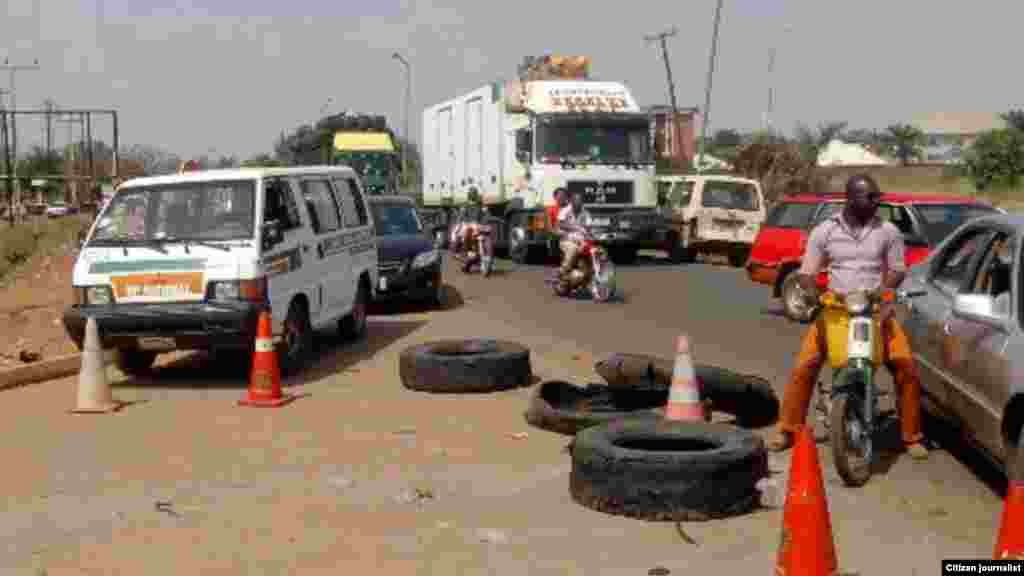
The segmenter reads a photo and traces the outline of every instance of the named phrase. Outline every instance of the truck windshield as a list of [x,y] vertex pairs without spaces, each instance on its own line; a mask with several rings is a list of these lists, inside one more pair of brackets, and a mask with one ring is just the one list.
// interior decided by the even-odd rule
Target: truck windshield
[[705,180],[703,191],[703,199],[702,206],[707,207],[713,207],[744,211],[756,211],[760,209],[760,203],[756,188],[752,183],[724,180]]
[[653,164],[649,143],[649,125],[645,120],[625,121],[610,121],[598,118],[548,119],[537,124],[537,155],[542,163],[556,164],[564,162],[604,164]]
[[394,153],[382,151],[380,152],[346,152],[338,153],[336,157],[336,163],[350,166],[359,173],[369,194],[378,194],[387,193],[387,186],[390,180],[396,176],[396,158]]
[[115,243],[148,242],[166,240],[227,240],[252,238],[254,227],[254,196],[255,184],[253,180],[194,182],[165,185],[123,188],[113,197],[100,217],[90,242],[107,244]]

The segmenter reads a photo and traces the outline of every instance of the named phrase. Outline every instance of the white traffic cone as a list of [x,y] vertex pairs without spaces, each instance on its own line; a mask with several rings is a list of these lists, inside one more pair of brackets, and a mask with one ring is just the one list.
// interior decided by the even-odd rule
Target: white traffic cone
[[97,323],[93,317],[89,317],[87,321],[81,360],[77,397],[77,405],[72,413],[104,413],[114,411],[120,407],[121,403],[113,398],[111,387],[107,377],[105,357],[100,342]]

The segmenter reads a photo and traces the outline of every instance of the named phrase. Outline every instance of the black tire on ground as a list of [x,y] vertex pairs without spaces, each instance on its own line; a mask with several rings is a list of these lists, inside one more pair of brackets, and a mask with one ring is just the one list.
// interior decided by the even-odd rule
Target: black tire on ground
[[148,373],[151,369],[157,355],[157,352],[131,349],[119,349],[116,356],[118,369],[128,375],[142,375]]
[[570,493],[574,501],[589,508],[611,514],[656,521],[701,521],[738,515],[751,511],[758,505],[759,496],[755,483],[768,475],[767,454],[763,440],[752,432],[724,424],[665,421],[661,419],[637,417],[624,419],[585,429],[578,434],[572,446],[572,471],[570,477]]
[[[712,410],[732,414],[736,417],[736,424],[745,428],[760,428],[774,424],[779,417],[780,407],[779,400],[769,381],[759,376],[740,373],[716,366],[698,363],[694,367],[696,375],[701,384],[701,398],[710,401]],[[659,392],[663,394],[662,406],[667,400],[674,366],[673,361],[649,355],[618,353],[596,363],[595,370],[613,390],[627,389],[631,392],[650,394]]]
[[583,429],[627,417],[632,417],[648,414],[655,416],[654,409],[664,405],[664,399],[651,400],[651,395],[640,395],[647,398],[632,397],[631,401],[623,402],[622,397],[611,393],[608,386],[599,384],[591,384],[584,386],[577,386],[565,381],[553,380],[541,383],[533,393],[524,416],[527,423],[537,428],[560,434],[573,436]]
[[411,346],[401,353],[399,361],[400,378],[404,387],[411,390],[441,393],[463,393],[496,391],[528,386],[532,376],[529,349],[519,344],[500,340],[471,339],[467,340],[444,340]]

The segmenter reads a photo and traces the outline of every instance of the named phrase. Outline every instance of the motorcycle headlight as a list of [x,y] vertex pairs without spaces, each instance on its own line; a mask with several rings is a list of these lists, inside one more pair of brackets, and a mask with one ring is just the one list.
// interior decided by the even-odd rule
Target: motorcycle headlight
[[867,309],[869,305],[869,301],[866,293],[859,292],[851,294],[846,297],[846,304],[848,312],[854,315],[863,314]]
[[411,265],[415,268],[423,268],[434,264],[438,259],[440,254],[438,250],[430,250],[430,251],[418,254],[413,260]]

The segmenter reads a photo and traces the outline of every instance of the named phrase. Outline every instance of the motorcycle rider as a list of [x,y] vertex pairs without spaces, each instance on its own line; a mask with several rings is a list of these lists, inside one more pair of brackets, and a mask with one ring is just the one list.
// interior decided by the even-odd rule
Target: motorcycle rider
[[559,210],[558,217],[558,227],[562,236],[560,246],[563,256],[559,277],[563,288],[568,287],[570,273],[575,265],[582,242],[587,234],[587,228],[591,223],[592,219],[590,213],[583,208],[583,193],[578,191],[571,195],[570,202]]
[[[846,205],[840,213],[825,220],[812,230],[798,275],[799,283],[809,303],[817,304],[816,276],[829,264],[829,291],[843,295],[858,290],[870,289],[876,294],[897,289],[906,275],[903,238],[896,226],[879,218],[877,212],[882,195],[876,181],[868,174],[855,174],[846,183]],[[920,408],[920,380],[905,332],[893,316],[891,307],[883,307],[882,326],[886,366],[893,376],[900,397],[897,404],[903,443],[913,459],[925,459],[929,453],[922,443]],[[767,444],[769,451],[778,452],[792,447],[795,434],[805,422],[813,389],[826,355],[826,341],[820,315],[806,332],[789,382],[785,389],[779,424]]]

